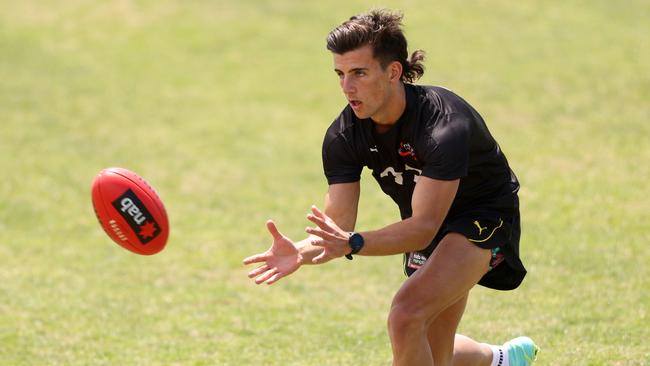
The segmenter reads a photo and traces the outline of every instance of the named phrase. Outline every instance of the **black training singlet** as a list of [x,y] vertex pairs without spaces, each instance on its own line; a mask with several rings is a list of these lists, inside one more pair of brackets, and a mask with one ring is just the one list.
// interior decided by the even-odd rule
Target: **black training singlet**
[[506,215],[514,214],[517,203],[516,195],[519,188],[519,184],[498,144],[492,136],[481,116],[464,100],[449,90],[440,87],[405,84],[406,106],[404,113],[387,132],[380,134],[376,132],[374,122],[370,119],[358,119],[348,104],[326,132],[322,149],[324,170],[329,184],[346,183],[358,181],[364,166],[369,168],[383,191],[398,204],[402,219],[412,216],[411,200],[416,182],[420,175],[439,180],[451,180],[460,179],[458,190],[447,217],[462,215],[464,211],[480,209],[496,210]]

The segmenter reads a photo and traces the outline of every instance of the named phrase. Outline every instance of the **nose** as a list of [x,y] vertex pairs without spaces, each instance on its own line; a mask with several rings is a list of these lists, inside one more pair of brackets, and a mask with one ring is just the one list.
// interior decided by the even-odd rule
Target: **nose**
[[341,87],[345,95],[352,94],[356,91],[356,88],[351,78],[346,75],[341,78]]

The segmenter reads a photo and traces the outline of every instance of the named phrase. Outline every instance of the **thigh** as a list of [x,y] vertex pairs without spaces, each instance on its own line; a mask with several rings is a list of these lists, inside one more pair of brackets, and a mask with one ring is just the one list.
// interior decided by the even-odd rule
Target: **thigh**
[[519,258],[519,241],[520,233],[519,214],[515,212],[515,216],[508,216],[497,211],[478,210],[474,212],[468,212],[445,221],[438,234],[427,248],[416,252],[404,253],[404,271],[406,275],[410,276],[423,266],[442,239],[451,232],[461,234],[476,246],[486,249],[491,249],[494,256],[492,263],[492,268],[478,283],[486,287],[502,290],[510,290],[518,287],[526,274],[526,270]]
[[410,313],[424,321],[428,327],[440,313],[463,298],[488,270],[491,256],[490,250],[483,249],[475,245],[462,235],[457,233],[448,233],[441,241],[425,264],[409,277],[397,293],[393,302],[394,306],[398,305],[406,308]]

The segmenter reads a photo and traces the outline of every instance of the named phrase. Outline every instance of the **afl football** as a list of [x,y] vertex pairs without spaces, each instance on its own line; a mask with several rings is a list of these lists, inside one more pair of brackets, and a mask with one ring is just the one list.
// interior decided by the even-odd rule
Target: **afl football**
[[101,170],[92,182],[92,201],[95,212],[101,226],[111,239],[124,248],[132,252],[143,255],[150,255],[158,253],[165,247],[169,232],[168,218],[163,203],[155,191],[146,181],[136,174],[126,169],[114,167]]

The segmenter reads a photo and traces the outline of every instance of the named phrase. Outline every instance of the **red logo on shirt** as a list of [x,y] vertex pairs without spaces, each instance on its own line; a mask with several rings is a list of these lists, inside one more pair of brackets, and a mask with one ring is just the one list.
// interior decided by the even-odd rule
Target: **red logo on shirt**
[[414,160],[417,160],[414,149],[413,148],[409,143],[400,142],[400,145],[398,149],[398,154],[403,157],[411,156]]

